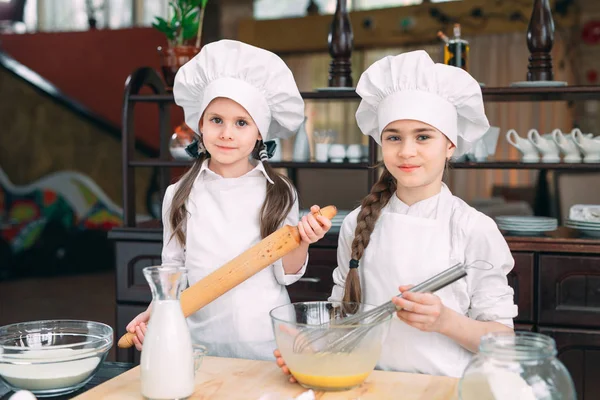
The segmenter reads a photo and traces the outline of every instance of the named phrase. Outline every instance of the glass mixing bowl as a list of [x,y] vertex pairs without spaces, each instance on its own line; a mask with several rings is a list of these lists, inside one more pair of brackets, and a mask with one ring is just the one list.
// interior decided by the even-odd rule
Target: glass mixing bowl
[[38,397],[48,397],[66,394],[78,390],[90,380],[100,367],[113,343],[113,329],[106,324],[89,321],[67,320],[48,320],[19,323],[0,327],[0,379],[13,391],[28,390]]
[[348,326],[338,325],[341,320],[358,312],[364,312],[376,307],[365,304],[334,302],[300,302],[274,308],[270,313],[277,345],[286,363],[296,380],[304,387],[317,390],[332,391],[348,390],[361,385],[375,367],[380,356],[383,341],[388,330],[391,316],[387,316],[380,322],[363,321]]

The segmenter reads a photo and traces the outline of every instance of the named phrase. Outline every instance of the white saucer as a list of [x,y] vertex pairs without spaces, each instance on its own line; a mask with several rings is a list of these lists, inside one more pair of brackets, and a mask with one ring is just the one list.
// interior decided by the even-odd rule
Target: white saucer
[[568,86],[568,83],[563,81],[522,81],[518,82],[512,82],[509,87],[561,87]]

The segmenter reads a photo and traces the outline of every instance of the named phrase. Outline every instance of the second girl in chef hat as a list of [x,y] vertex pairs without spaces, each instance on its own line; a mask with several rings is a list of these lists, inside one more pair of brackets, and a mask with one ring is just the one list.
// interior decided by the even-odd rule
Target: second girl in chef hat
[[478,82],[462,69],[433,62],[425,51],[416,51],[381,59],[373,64],[361,75],[356,90],[362,99],[356,114],[357,123],[364,134],[373,137],[382,148],[384,167],[382,175],[359,207],[346,217],[341,228],[337,253],[338,265],[333,274],[335,284],[330,301],[342,300],[378,305],[387,302],[398,293],[439,273],[459,262],[481,267],[469,270],[468,276],[433,294],[406,293],[393,301],[402,309],[392,321],[378,365],[382,369],[459,377],[477,348],[482,335],[491,332],[512,330],[517,310],[506,276],[515,264],[506,242],[492,219],[472,208],[451,193],[442,180],[448,160],[467,151],[471,145],[485,134],[489,127]]
[[[188,323],[194,342],[207,345],[211,355],[256,359],[273,359],[274,340],[269,314],[270,309],[290,302],[285,286],[297,281],[306,269],[308,246],[323,237],[332,224],[326,217],[310,215],[299,220],[297,195],[291,183],[269,166],[268,160],[274,150],[269,139],[289,137],[297,131],[304,119],[304,104],[290,70],[278,56],[268,51],[236,41],[222,40],[207,45],[177,72],[173,89],[175,102],[183,108],[186,122],[198,135],[197,143],[187,150],[197,159],[190,170],[176,183],[167,188],[163,203],[163,236],[162,265],[184,265],[189,269],[188,276],[190,286],[243,252],[285,224],[298,225],[302,242],[300,247],[220,297],[188,318]],[[141,350],[148,310],[134,319],[127,327],[128,331],[137,333],[134,343]]]

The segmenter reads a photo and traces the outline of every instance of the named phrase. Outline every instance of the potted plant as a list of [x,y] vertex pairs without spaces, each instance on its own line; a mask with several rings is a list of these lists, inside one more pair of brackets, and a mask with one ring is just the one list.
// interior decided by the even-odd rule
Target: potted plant
[[161,68],[166,84],[170,89],[173,85],[175,76],[179,68],[193,57],[199,52],[201,47],[202,29],[204,16],[207,0],[169,0],[170,20],[166,20],[158,16],[152,26],[166,35],[168,44],[166,48],[158,47],[161,60]]

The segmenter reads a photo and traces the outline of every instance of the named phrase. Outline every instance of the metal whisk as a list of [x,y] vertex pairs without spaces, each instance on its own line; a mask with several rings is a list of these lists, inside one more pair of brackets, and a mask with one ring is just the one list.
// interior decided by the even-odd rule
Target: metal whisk
[[[396,305],[390,301],[370,310],[330,323],[323,324],[322,328],[308,328],[300,331],[294,340],[293,351],[300,354],[308,348],[312,348],[316,342],[325,342],[325,346],[320,346],[319,352],[351,352],[372,328],[384,321],[397,311]],[[415,286],[408,291],[412,292],[433,293],[466,276],[467,265],[457,264],[452,267]],[[396,297],[402,297],[401,293]]]

